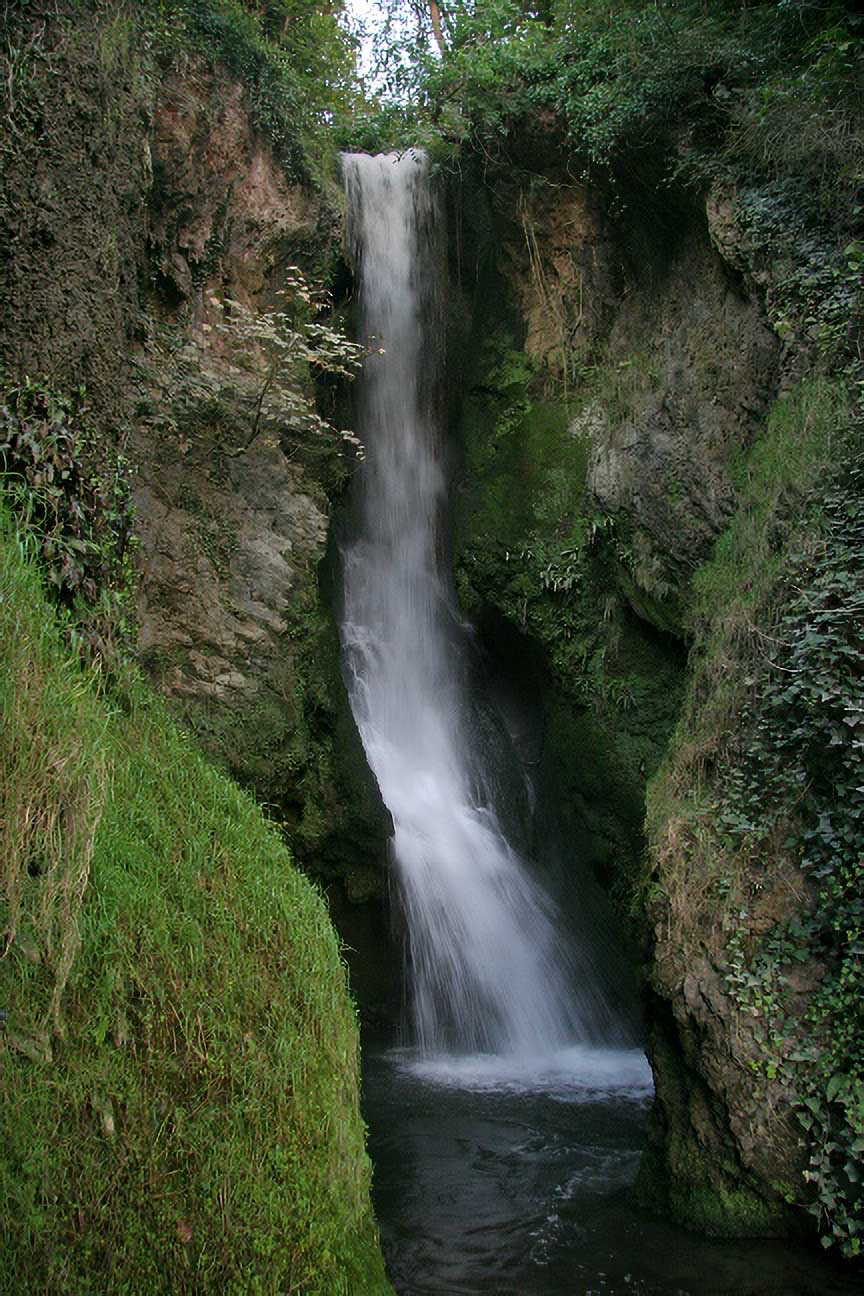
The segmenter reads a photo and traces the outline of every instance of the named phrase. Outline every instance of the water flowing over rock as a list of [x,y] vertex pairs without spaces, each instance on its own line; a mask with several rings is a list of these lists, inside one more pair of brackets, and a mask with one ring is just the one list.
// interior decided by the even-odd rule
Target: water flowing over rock
[[344,594],[342,629],[349,693],[366,752],[394,821],[394,861],[408,928],[409,968],[417,1042],[426,1051],[449,1049],[512,1053],[547,1053],[576,1040],[597,1041],[608,1032],[611,1016],[598,990],[579,976],[564,941],[555,907],[504,835],[483,750],[472,725],[472,700],[464,680],[467,642],[442,558],[445,486],[437,405],[440,366],[436,346],[440,313],[436,267],[441,254],[442,220],[424,155],[413,151],[402,156],[346,155],[343,160],[349,210],[348,242],[360,274],[362,334],[371,349],[359,395],[358,432],[368,452],[356,482],[354,536],[343,552]]

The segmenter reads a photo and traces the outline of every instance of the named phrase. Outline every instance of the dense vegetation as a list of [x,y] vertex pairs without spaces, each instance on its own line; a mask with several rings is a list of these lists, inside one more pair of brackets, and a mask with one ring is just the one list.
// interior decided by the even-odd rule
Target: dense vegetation
[[357,1106],[357,1034],[338,948],[321,899],[293,867],[289,855],[250,799],[206,764],[139,681],[106,695],[97,670],[85,668],[62,642],[30,554],[36,547],[4,515],[0,540],[0,632],[4,646],[0,684],[0,783],[4,949],[2,969],[4,1104],[16,1117],[6,1123],[1,1157],[4,1289],[90,1291],[97,1273],[100,1290],[372,1292],[386,1290],[368,1202],[368,1170]]
[[130,647],[133,634],[130,602],[135,579],[132,557],[134,542],[130,483],[131,467],[122,455],[107,447],[88,424],[86,394],[83,385],[69,397],[25,376],[22,385],[4,384],[0,392],[0,455],[8,504],[38,540],[40,560],[57,604],[74,615],[75,634],[86,641],[89,651],[105,660]]
[[[0,15],[3,68],[0,239],[10,272],[5,281],[0,404],[0,1056],[5,1118],[0,1143],[0,1289],[5,1291],[388,1292],[369,1200],[369,1168],[358,1107],[358,1033],[338,943],[319,893],[296,869],[284,840],[247,795],[208,763],[137,674],[135,651],[135,516],[130,504],[131,468],[123,453],[133,417],[127,353],[142,338],[147,281],[143,269],[148,175],[142,149],[164,77],[219,66],[208,84],[240,78],[249,112],[293,177],[312,191],[329,163],[326,117],[341,94],[351,52],[327,5],[143,4],[26,0]],[[311,324],[307,285],[297,273],[284,309],[245,323],[259,350],[245,369],[314,441],[324,428],[309,400],[311,349],[323,370],[351,352],[329,329]],[[49,186],[44,209],[30,182]],[[20,354],[40,357],[29,375]]]
[[600,0],[557,0],[535,5],[512,0],[479,0],[442,7],[448,43],[442,57],[429,41],[426,6],[416,5],[410,58],[397,58],[384,42],[381,59],[390,72],[380,116],[371,115],[366,128],[406,139],[419,132],[434,148],[479,150],[489,162],[524,157],[525,134],[552,134],[570,153],[578,170],[606,168],[627,157],[665,152],[671,164],[692,175],[744,165],[767,176],[793,176],[812,183],[835,209],[856,193],[864,166],[860,106],[864,77],[864,24],[856,4],[839,0],[722,0],[708,5],[699,0],[627,0],[613,5]]

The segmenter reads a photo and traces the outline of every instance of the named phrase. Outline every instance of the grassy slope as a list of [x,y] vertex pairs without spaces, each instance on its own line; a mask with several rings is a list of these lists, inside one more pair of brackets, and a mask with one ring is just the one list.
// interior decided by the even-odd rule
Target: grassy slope
[[[358,1107],[357,1033],[337,944],[320,899],[250,799],[207,765],[138,683],[112,707],[63,646],[21,542],[5,520],[0,528],[0,847],[0,926],[18,931],[0,966],[0,1003],[10,1016],[0,1031],[0,1070],[5,1118],[0,1141],[0,1290],[84,1292],[304,1292],[307,1296],[388,1292],[368,1199],[369,1174]],[[74,954],[68,983],[58,1004],[56,991]]]

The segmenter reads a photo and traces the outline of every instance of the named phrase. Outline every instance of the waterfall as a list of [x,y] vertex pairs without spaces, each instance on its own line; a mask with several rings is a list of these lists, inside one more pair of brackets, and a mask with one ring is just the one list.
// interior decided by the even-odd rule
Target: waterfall
[[556,907],[505,836],[472,715],[476,713],[464,667],[468,647],[445,562],[445,486],[440,413],[442,332],[443,220],[424,154],[414,151],[401,155],[342,155],[348,210],[348,245],[359,277],[360,335],[370,350],[357,395],[357,432],[366,450],[355,479],[353,531],[341,554],[343,581],[341,629],[345,670],[351,704],[367,756],[394,824],[393,864],[406,920],[411,998],[417,1045],[426,1053],[451,1052],[546,1056],[569,1045],[608,1037],[610,1016],[601,993],[568,953]]

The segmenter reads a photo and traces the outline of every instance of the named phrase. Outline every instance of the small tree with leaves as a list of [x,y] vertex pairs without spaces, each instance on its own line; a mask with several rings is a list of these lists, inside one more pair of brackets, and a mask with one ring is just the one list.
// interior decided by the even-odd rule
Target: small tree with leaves
[[232,458],[247,452],[261,434],[309,446],[319,438],[323,448],[331,449],[337,441],[353,447],[360,458],[363,450],[354,432],[336,427],[319,413],[315,403],[314,376],[324,374],[352,380],[360,369],[366,348],[349,340],[342,331],[323,318],[332,305],[328,293],[309,284],[298,267],[289,266],[285,286],[278,295],[286,299],[284,309],[258,313],[236,298],[210,298],[210,305],[225,311],[225,318],[217,327],[226,337],[231,361],[240,369],[255,375],[255,392],[248,434],[243,442],[225,451]]

